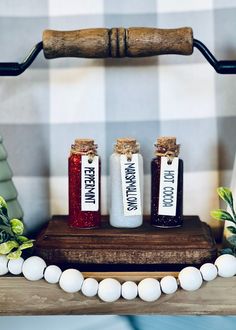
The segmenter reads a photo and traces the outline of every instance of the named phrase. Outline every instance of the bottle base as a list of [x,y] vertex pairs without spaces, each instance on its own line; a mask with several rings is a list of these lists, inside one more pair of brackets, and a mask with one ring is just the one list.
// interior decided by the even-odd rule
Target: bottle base
[[142,224],[135,226],[121,226],[123,225],[119,226],[117,226],[119,225],[115,226],[111,224],[109,224],[111,227],[121,229],[133,229],[138,228],[142,226]]
[[178,225],[170,226],[163,226],[159,225],[151,224],[153,227],[166,229],[177,228],[182,227],[182,224]]
[[70,229],[71,228],[80,230],[80,229],[84,230],[85,228],[85,230],[92,229],[90,230],[95,229],[101,228],[99,227],[101,226],[96,226],[90,227],[92,226],[88,227],[82,227],[74,226],[69,224]]

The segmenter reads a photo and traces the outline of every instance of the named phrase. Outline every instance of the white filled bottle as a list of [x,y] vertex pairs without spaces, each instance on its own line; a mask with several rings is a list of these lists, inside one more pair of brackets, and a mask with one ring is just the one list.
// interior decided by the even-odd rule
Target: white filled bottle
[[141,226],[143,221],[143,159],[139,151],[139,146],[134,138],[121,138],[117,140],[114,151],[110,158],[110,225],[119,228],[133,228]]

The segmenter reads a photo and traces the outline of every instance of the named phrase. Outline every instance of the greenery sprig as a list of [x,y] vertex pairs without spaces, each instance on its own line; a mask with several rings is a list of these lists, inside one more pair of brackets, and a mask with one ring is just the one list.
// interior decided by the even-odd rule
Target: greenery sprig
[[[217,187],[217,192],[221,199],[226,202],[227,205],[229,206],[230,212],[227,211],[222,209],[215,210],[211,211],[211,216],[215,219],[221,221],[226,221],[226,220],[232,223],[234,225],[225,227],[233,234],[227,238],[228,242],[232,245],[232,251],[235,256],[236,254],[236,214],[234,208],[234,202],[232,192],[229,188],[223,187],[219,187],[218,189]],[[229,249],[226,250],[229,252]]]
[[9,219],[8,213],[7,204],[4,198],[0,196],[0,255],[6,255],[8,259],[17,259],[22,255],[22,250],[30,248],[33,246],[33,240],[29,239],[25,236],[23,236],[24,229],[24,225],[22,221],[18,219]]

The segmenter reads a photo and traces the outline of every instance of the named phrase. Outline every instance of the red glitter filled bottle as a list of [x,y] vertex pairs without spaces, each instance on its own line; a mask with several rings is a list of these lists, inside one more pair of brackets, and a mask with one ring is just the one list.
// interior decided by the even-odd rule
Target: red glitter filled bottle
[[100,193],[101,171],[100,159],[97,153],[97,146],[92,139],[76,139],[74,144],[71,147],[70,156],[68,161],[69,181],[69,226],[87,229],[100,227],[101,223],[100,200]]

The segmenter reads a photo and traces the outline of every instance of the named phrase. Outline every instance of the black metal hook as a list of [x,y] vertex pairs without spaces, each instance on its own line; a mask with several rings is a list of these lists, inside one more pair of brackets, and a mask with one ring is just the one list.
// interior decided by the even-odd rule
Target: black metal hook
[[[31,51],[22,63],[12,62],[6,62],[0,63],[0,76],[15,76],[19,75],[25,71],[32,63],[39,53],[43,48],[43,43],[39,41]],[[236,74],[236,61],[218,61],[213,55],[207,47],[200,41],[196,39],[193,39],[193,47],[197,48],[212,66],[217,73],[224,74]]]
[[43,43],[41,42],[35,45],[35,46],[30,52],[23,62],[22,63],[12,62],[4,63],[0,63],[0,76],[17,76],[24,72],[32,63],[39,53],[43,48]]
[[236,61],[217,61],[216,59],[207,47],[200,41],[196,39],[194,39],[193,42],[193,46],[197,48],[203,55],[206,59],[213,67],[217,73],[224,74],[235,74],[236,72]]

